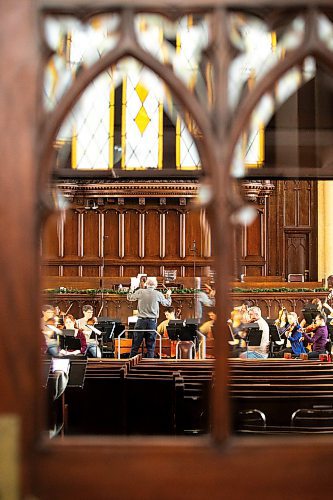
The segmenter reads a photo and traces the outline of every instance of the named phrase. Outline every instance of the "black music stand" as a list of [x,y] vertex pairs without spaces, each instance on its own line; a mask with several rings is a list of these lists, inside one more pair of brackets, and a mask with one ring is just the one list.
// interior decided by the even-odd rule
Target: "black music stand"
[[245,341],[246,341],[246,350],[248,353],[248,349],[251,345],[251,347],[255,347],[260,346],[262,336],[262,332],[259,328],[259,327],[258,323],[253,322],[255,323],[251,323],[244,325],[248,331]]
[[61,339],[60,341],[61,349],[70,350],[74,351],[75,350],[81,350],[81,343],[79,338],[75,337],[75,330],[73,329],[63,329],[61,335]]
[[269,351],[269,356],[271,357],[275,357],[273,356],[274,350],[274,346],[278,346],[280,347],[279,351],[280,350],[283,343],[283,339],[281,339],[281,337],[277,327],[275,323],[275,320],[271,319],[266,319],[267,324],[268,322],[269,328],[269,336],[270,340]]
[[317,308],[317,304],[307,304],[303,310],[302,308],[302,312],[307,324],[310,325],[314,320],[319,313],[319,312]]
[[180,340],[180,336],[184,325],[184,321],[182,320],[170,320],[169,323],[166,328],[168,336],[170,340]]
[[87,362],[87,358],[81,358],[75,359],[73,357],[70,362],[70,366],[69,377],[67,387],[74,387],[83,388],[84,386],[86,370]]
[[121,320],[117,318],[115,319],[111,317],[99,317],[98,319],[97,328],[102,331],[103,344],[111,343],[111,352],[110,350],[111,357],[114,357],[114,339],[118,337],[122,333],[124,329],[124,325],[122,324]]

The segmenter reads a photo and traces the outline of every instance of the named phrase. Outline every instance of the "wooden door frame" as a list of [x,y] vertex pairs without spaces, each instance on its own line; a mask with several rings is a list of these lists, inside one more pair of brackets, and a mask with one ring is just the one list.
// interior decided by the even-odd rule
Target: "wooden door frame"
[[[333,439],[328,437],[251,439],[227,438],[229,424],[228,375],[225,361],[228,347],[220,336],[217,340],[216,382],[213,401],[214,407],[212,436],[205,438],[110,438],[82,437],[51,441],[41,435],[43,398],[40,390],[41,372],[39,326],[40,291],[39,260],[40,227],[47,207],[47,198],[41,187],[45,187],[49,173],[39,175],[36,158],[46,162],[45,149],[39,154],[38,147],[41,131],[48,130],[47,118],[40,115],[41,63],[38,30],[38,6],[33,0],[3,0],[0,6],[2,25],[0,101],[1,106],[0,137],[3,167],[1,171],[0,226],[5,239],[0,251],[3,273],[0,287],[3,323],[0,355],[1,377],[0,417],[8,415],[18,419],[20,432],[21,498],[66,499],[78,494],[84,499],[179,498],[201,499],[206,497],[219,498],[315,498],[331,489],[331,466],[333,455]],[[225,195],[227,173],[217,168],[216,158],[228,166],[237,131],[246,121],[246,115],[238,123],[230,137],[230,150],[221,144],[210,158],[206,148],[204,161],[211,164],[218,193],[210,213],[215,239],[217,273],[220,278],[218,306],[223,313],[218,319],[220,332],[226,319],[227,304],[226,271],[230,263],[228,234],[222,234],[220,228],[228,229],[229,217]],[[216,109],[222,110],[227,81],[221,72],[218,77],[219,88],[223,90]],[[88,1],[62,0],[62,6],[90,6]],[[198,1],[182,0],[182,4],[196,9]],[[225,132],[222,125],[216,137],[219,142]],[[224,13],[218,12],[216,21],[225,22]],[[249,113],[253,101],[245,107],[245,115]],[[97,4],[108,6],[113,3],[101,0]],[[154,7],[156,3],[146,0],[146,5]],[[51,0],[44,0],[43,4],[54,5]],[[270,1],[281,6],[284,2]],[[136,4],[124,0],[122,4]],[[306,481],[306,486],[300,486],[301,481]]]

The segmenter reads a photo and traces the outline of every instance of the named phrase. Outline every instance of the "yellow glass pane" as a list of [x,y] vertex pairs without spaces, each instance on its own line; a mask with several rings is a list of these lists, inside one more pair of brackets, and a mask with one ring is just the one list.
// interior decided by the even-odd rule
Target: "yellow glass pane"
[[144,107],[142,105],[134,120],[138,127],[141,133],[142,134],[143,134],[150,121],[151,121]]
[[139,97],[141,102],[143,103],[147,97],[149,92],[139,81],[135,88],[136,91]]

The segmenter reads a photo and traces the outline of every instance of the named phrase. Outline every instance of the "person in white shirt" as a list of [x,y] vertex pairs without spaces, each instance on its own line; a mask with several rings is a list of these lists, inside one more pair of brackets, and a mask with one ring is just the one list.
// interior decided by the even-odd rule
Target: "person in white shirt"
[[249,346],[247,352],[242,353],[240,356],[242,358],[254,359],[259,358],[268,358],[269,342],[269,326],[267,322],[262,318],[261,313],[261,309],[255,305],[254,307],[249,308],[250,321],[258,323],[259,329],[262,333],[261,341],[259,346]]

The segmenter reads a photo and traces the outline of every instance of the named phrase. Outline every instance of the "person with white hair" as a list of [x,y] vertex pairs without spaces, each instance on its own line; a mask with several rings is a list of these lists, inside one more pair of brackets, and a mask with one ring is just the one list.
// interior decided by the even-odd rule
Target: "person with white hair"
[[258,324],[259,329],[262,333],[261,341],[259,346],[249,346],[247,351],[241,354],[239,358],[249,358],[253,359],[260,358],[268,358],[269,342],[269,325],[262,316],[261,310],[258,306],[254,306],[249,308],[248,312],[250,318],[250,322],[254,322]]
[[138,311],[138,317],[133,334],[133,341],[130,356],[131,357],[135,356],[138,352],[144,338],[145,340],[148,358],[154,358],[156,337],[156,333],[157,321],[159,317],[159,304],[168,307],[171,305],[171,290],[168,290],[165,296],[160,292],[156,290],[157,284],[157,279],[154,277],[148,277],[146,281],[146,287],[134,290],[130,290],[127,295],[127,300],[132,301],[138,301],[137,309]]

